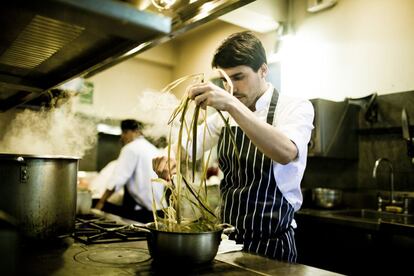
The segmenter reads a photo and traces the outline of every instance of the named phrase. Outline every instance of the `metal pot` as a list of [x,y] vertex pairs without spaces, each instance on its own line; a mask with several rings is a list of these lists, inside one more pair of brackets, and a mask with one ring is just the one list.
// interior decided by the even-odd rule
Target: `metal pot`
[[217,230],[206,232],[172,232],[159,230],[155,229],[154,223],[149,223],[144,226],[138,226],[136,227],[146,229],[149,233],[147,240],[148,248],[151,256],[156,262],[169,263],[182,263],[185,265],[192,265],[210,262],[216,257],[221,240],[222,233],[228,234],[236,230],[233,226],[226,224],[221,224],[217,226]]
[[328,209],[337,207],[341,205],[342,201],[342,191],[337,189],[323,188],[314,188],[312,191],[312,200],[314,204],[318,207],[324,208]]
[[18,231],[15,220],[10,216],[6,213],[0,210],[0,264],[0,270],[2,273],[2,275],[17,275],[16,271],[18,252],[18,246],[19,238]]
[[90,190],[84,190],[78,189],[77,191],[77,195],[76,214],[84,215],[89,214],[90,214],[92,205],[92,194]]
[[20,230],[24,236],[37,239],[47,239],[52,238],[72,232],[74,228],[76,205],[76,189],[77,181],[78,159],[73,157],[55,156],[42,156],[7,154],[0,154],[0,193],[2,197],[0,201],[0,208],[14,217],[18,222]]

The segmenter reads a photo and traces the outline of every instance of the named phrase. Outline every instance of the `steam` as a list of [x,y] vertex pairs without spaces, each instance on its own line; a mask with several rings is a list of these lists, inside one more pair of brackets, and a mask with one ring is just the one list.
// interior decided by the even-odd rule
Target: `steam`
[[74,113],[71,109],[70,101],[56,109],[35,111],[27,109],[15,113],[14,117],[9,114],[1,115],[3,123],[5,118],[12,119],[8,125],[3,125],[3,134],[0,140],[0,151],[4,153],[39,155],[61,155],[79,157],[83,157],[84,153],[96,143],[97,134],[94,122],[86,120],[79,115]]
[[[176,91],[176,94],[186,97],[189,84],[199,83],[204,80],[206,74],[200,73],[196,74],[186,75],[168,84],[162,91],[162,92],[150,90],[143,91],[140,95],[138,99],[136,111],[136,119],[146,124],[143,134],[156,140],[162,137],[168,138],[171,130],[172,143],[176,142],[174,140],[177,136],[178,130],[180,126],[179,118],[175,118],[172,123],[172,127],[168,124],[172,114],[181,102],[171,91]],[[195,105],[191,100],[186,115],[187,124],[190,124],[195,109]],[[179,91],[186,91],[183,93],[179,93]]]
[[170,128],[168,124],[170,117],[174,110],[179,104],[179,100],[172,94],[168,92],[162,93],[157,91],[147,90],[140,94],[137,104],[136,109],[136,118],[145,124],[144,135],[157,139],[164,136],[168,139]]

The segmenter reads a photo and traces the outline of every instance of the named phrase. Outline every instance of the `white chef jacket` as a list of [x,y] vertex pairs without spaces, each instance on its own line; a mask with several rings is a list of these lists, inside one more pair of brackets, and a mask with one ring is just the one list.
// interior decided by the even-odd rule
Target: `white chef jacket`
[[142,136],[141,136],[124,146],[121,150],[116,167],[108,183],[107,189],[111,190],[116,188],[116,190],[125,185],[131,195],[137,204],[134,210],[139,210],[144,208],[150,211],[152,210],[152,205],[153,193],[157,209],[158,210],[162,208],[161,201],[164,190],[164,185],[151,180],[158,178],[152,167],[152,159],[160,155],[159,150]]
[[[108,183],[117,165],[117,160],[113,160],[107,164],[91,182],[90,187],[89,187],[92,193],[92,199],[100,199],[106,191]],[[117,189],[114,194],[109,197],[107,201],[113,204],[118,205],[122,205],[123,193],[123,189]]]
[[[308,144],[313,126],[314,110],[310,100],[295,98],[283,94],[279,94],[279,99],[276,108],[273,125],[291,140],[294,142],[298,150],[298,157],[291,162],[285,165],[273,161],[273,171],[277,185],[288,202],[293,206],[295,211],[299,210],[303,200],[300,185],[306,165]],[[219,114],[215,113],[207,118],[207,126],[209,130],[206,134],[206,138],[204,148],[208,150],[218,143],[219,137],[224,123]],[[265,122],[274,88],[269,82],[268,88],[264,94],[260,97],[256,103],[256,111],[253,112],[259,119]],[[237,124],[228,113],[223,112],[224,117],[229,118],[230,125],[236,126]],[[201,156],[203,146],[201,142],[197,144],[197,156]],[[198,130],[198,141],[202,141],[204,134],[201,126]],[[190,147],[189,154],[191,154],[191,142]]]

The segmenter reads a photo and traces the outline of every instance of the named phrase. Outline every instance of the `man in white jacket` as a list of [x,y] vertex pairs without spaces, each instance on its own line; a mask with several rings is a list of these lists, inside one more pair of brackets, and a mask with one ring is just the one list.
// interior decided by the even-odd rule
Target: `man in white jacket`
[[[92,193],[93,206],[95,206],[98,202],[105,192],[110,179],[114,171],[117,166],[117,160],[110,161],[104,168],[103,167],[100,171],[90,182],[89,188]],[[124,189],[120,188],[113,193],[108,199],[105,204],[103,211],[115,214],[121,214],[121,209],[123,198],[124,193]]]
[[117,190],[124,186],[124,195],[122,207],[122,216],[140,222],[146,222],[153,221],[153,216],[152,207],[154,202],[160,216],[161,214],[161,202],[164,190],[164,185],[151,181],[158,178],[152,168],[152,159],[160,153],[155,146],[145,139],[142,133],[143,124],[133,119],[128,119],[121,122],[121,127],[122,131],[121,140],[124,145],[118,158],[117,164],[110,178],[105,192],[95,207],[97,209],[102,209],[108,198]]
[[[230,132],[217,112],[207,119],[208,132],[202,144],[196,148],[197,156],[201,156],[202,150],[207,150],[216,145],[219,167],[224,176],[220,183],[221,215],[223,222],[233,225],[237,229],[229,237],[244,245],[244,250],[282,261],[296,262],[297,254],[294,233],[296,226],[294,215],[301,206],[303,198],[301,192],[300,185],[306,165],[307,157],[307,147],[313,127],[314,110],[309,100],[291,97],[278,92],[266,79],[268,68],[265,50],[260,40],[251,32],[239,32],[227,37],[216,50],[212,62],[212,67],[220,69],[228,75],[229,79],[223,77],[224,89],[210,82],[204,82],[192,85],[187,91],[189,97],[202,108],[211,107],[223,112],[228,121]],[[174,172],[174,160],[162,155],[154,160],[154,168],[161,178],[169,180]],[[199,128],[199,141],[203,139],[202,128]]]

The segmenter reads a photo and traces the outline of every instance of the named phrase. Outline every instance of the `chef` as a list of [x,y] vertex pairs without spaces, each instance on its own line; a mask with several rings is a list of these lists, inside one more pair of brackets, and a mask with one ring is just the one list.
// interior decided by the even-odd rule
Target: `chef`
[[[112,160],[101,170],[97,176],[90,181],[89,189],[91,190],[92,194],[92,201],[94,206],[96,205],[106,190],[108,185],[110,185],[109,181],[114,171],[117,166],[117,160]],[[117,214],[121,214],[122,210],[121,209],[123,199],[124,189],[120,188],[113,193],[107,200],[102,210],[110,213]]]
[[151,181],[157,177],[152,168],[152,159],[159,154],[159,150],[155,146],[145,139],[142,133],[143,124],[133,119],[128,119],[121,122],[121,126],[122,132],[121,137],[121,141],[124,145],[117,160],[117,163],[108,182],[105,192],[97,204],[95,208],[101,210],[108,199],[115,191],[125,186],[122,207],[122,216],[142,223],[153,221],[153,201],[158,211],[158,215],[162,216],[163,212],[161,212],[164,189],[164,185]]
[[[265,51],[259,39],[252,32],[240,32],[232,35],[223,41],[216,51],[212,61],[212,67],[222,69],[229,77],[232,83],[227,83],[224,77],[224,89],[209,82],[190,86],[187,95],[203,108],[209,106],[221,111],[229,117],[232,131],[236,141],[235,145],[231,142],[230,135],[218,113],[211,115],[207,120],[209,130],[204,147],[208,149],[217,144],[219,165],[224,175],[220,185],[222,203],[221,210],[222,221],[236,226],[236,230],[231,238],[244,245],[244,250],[287,262],[296,262],[297,254],[294,233],[296,226],[294,214],[300,207],[302,203],[300,184],[305,169],[307,157],[307,146],[311,135],[314,112],[310,101],[291,97],[279,93],[266,79],[268,68]],[[167,157],[156,157],[153,161],[154,169],[160,177],[169,180],[174,171],[174,160],[172,160],[172,172],[168,170]],[[196,156],[201,156],[201,144]],[[233,88],[233,94],[229,93],[231,84]],[[199,133],[201,139],[202,129]]]

